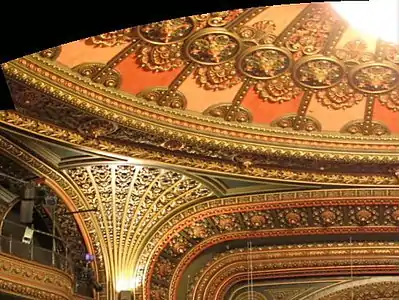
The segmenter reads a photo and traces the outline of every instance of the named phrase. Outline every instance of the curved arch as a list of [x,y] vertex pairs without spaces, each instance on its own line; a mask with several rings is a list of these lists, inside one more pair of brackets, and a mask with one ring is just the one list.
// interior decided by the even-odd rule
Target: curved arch
[[[251,253],[254,261],[253,270],[254,279],[270,279],[283,278],[331,276],[349,275],[351,271],[356,275],[378,275],[397,274],[395,258],[399,252],[399,244],[391,242],[381,243],[357,243],[352,244],[346,243],[316,244],[309,244],[290,246],[274,246],[255,248]],[[249,249],[236,249],[219,254],[205,265],[196,276],[197,280],[193,283],[189,290],[193,292],[187,297],[194,300],[211,299],[219,300],[226,299],[227,292],[234,284],[247,281],[248,273],[248,263]],[[349,259],[352,254],[357,258],[352,265]]]
[[172,169],[165,169],[153,166],[137,165],[123,162],[109,164],[105,163],[73,167],[62,170],[66,177],[70,179],[89,202],[91,206],[99,208],[95,221],[102,230],[100,238],[104,244],[104,254],[109,262],[109,269],[113,288],[120,289],[132,289],[140,280],[135,273],[138,264],[137,259],[147,242],[150,235],[157,234],[157,228],[168,221],[170,216],[174,214],[180,209],[207,199],[213,195],[213,191],[196,179]]
[[[263,195],[243,196],[209,200],[185,210],[172,217],[167,224],[158,230],[157,234],[152,237],[143,253],[143,263],[147,268],[141,271],[146,275],[144,283],[145,287],[143,291],[144,295],[148,295],[155,266],[161,253],[172,245],[176,245],[176,238],[183,230],[187,235],[187,229],[209,218],[238,213],[245,213],[249,214],[260,212],[267,216],[274,211],[274,219],[278,218],[280,222],[280,228],[271,228],[269,222],[263,229],[250,224],[247,228],[239,229],[233,227],[223,234],[216,234],[212,238],[202,237],[196,244],[185,249],[178,257],[166,279],[171,285],[169,289],[173,296],[175,292],[178,280],[186,266],[200,253],[212,245],[228,240],[243,239],[250,237],[266,237],[335,234],[358,233],[397,232],[397,222],[393,217],[398,208],[395,204],[399,196],[399,190],[391,189],[360,190],[354,189],[352,190],[334,190],[276,193]],[[290,224],[290,219],[297,220],[296,214],[303,216],[303,220],[308,220],[309,213],[314,214],[315,218],[312,223],[300,224]],[[382,221],[375,217],[377,206],[383,213]],[[349,221],[346,225],[343,221],[343,210],[344,206]],[[364,211],[364,207],[371,209],[370,215]],[[368,220],[361,221],[363,214],[367,215]],[[213,234],[208,232],[208,237]]]
[[398,286],[399,280],[397,276],[385,276],[383,277],[377,277],[352,281],[333,286],[313,295],[305,298],[307,300],[342,300],[351,299],[355,300],[390,299],[397,299],[399,296],[399,290]]

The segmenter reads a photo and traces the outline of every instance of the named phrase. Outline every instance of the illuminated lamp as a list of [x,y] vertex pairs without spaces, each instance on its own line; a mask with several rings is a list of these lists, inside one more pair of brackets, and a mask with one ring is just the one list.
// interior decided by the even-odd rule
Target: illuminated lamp
[[332,2],[330,3],[333,8],[341,17],[347,21],[349,25],[363,34],[373,36],[389,43],[399,44],[399,0],[370,0],[368,1],[350,1]]

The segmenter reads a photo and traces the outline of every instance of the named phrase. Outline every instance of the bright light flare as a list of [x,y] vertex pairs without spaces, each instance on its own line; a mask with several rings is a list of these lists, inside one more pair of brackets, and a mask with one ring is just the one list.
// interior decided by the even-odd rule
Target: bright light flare
[[116,282],[116,290],[117,292],[126,291],[131,291],[135,289],[140,286],[141,282],[140,278],[132,277],[128,278],[119,278]]
[[370,0],[368,1],[352,1],[332,2],[330,3],[337,13],[341,15],[353,28],[365,34],[380,38],[382,40],[389,43],[399,44],[399,0]]

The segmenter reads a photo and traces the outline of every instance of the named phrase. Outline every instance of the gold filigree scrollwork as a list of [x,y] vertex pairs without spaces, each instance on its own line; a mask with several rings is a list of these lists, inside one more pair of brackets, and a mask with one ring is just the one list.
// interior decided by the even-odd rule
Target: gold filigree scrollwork
[[271,125],[273,127],[279,127],[285,129],[289,129],[304,130],[310,132],[320,132],[322,129],[320,122],[311,117],[307,116],[305,116],[300,124],[299,128],[296,128],[295,126],[297,122],[297,118],[299,118],[295,115],[290,115],[292,116],[285,116],[278,119],[272,122]]
[[195,23],[193,18],[187,17],[179,18],[152,23],[138,27],[137,32],[141,39],[153,44],[170,44],[178,42],[183,40],[189,36],[195,29]]
[[377,98],[380,102],[383,105],[387,108],[395,112],[398,112],[399,110],[399,88],[398,88],[387,94],[385,94],[377,96]]
[[272,103],[281,103],[293,100],[299,96],[304,92],[300,88],[296,86],[292,79],[290,75],[284,75],[280,77],[273,79],[269,81],[259,81],[255,86],[255,90],[259,97],[263,100]]
[[375,55],[371,52],[367,52],[367,43],[362,40],[355,40],[347,42],[342,49],[335,49],[335,56],[339,59],[343,61],[349,67],[363,63],[367,63],[373,60]]
[[330,10],[326,7],[318,7],[311,13],[307,15],[305,19],[300,21],[300,25],[295,29],[294,33],[290,35],[285,43],[285,45],[290,51],[294,53],[294,61],[300,58],[304,55],[312,55],[320,53],[326,45],[328,40],[334,29],[334,21]]
[[233,59],[239,52],[241,48],[241,43],[239,37],[233,33],[221,28],[217,29],[211,28],[207,28],[198,32],[188,40],[185,46],[185,55],[191,60],[200,64],[207,65],[218,65]]
[[[212,106],[205,110],[203,114],[218,118],[222,118],[226,120],[227,115],[230,110],[231,106],[231,104],[220,104]],[[252,121],[252,116],[249,110],[246,109],[242,107],[239,107],[238,109],[233,112],[233,114],[230,114],[231,118],[227,120],[231,121],[243,123],[248,123]]]
[[391,62],[397,64],[399,64],[399,45],[398,45],[389,44],[384,46],[384,52],[383,50],[386,59]]
[[244,44],[249,46],[266,45],[270,45],[275,41],[276,37],[275,33],[276,27],[275,22],[268,20],[264,20],[255,23],[250,26],[245,26],[239,27],[236,31],[237,33],[243,41]]
[[184,66],[186,63],[182,56],[181,50],[183,43],[175,43],[173,44],[161,45],[157,45],[147,44],[141,47],[139,51],[137,56],[137,60],[140,66],[145,70],[158,72],[163,71],[167,71]]
[[348,83],[347,81],[342,81],[337,85],[325,90],[318,91],[315,95],[316,100],[326,107],[334,110],[345,109],[352,107],[360,102],[365,101],[367,97],[363,94],[355,91]]
[[226,25],[230,22],[232,21],[242,13],[245,11],[242,9],[237,9],[235,10],[223,11],[219,12],[209,13],[197,15],[193,16],[193,17],[201,27],[202,28],[207,26],[216,27],[222,27]]
[[[130,165],[103,165],[69,168],[66,172],[86,198],[90,206],[98,208],[98,213],[94,216],[98,226],[102,231],[99,238],[104,246],[104,260],[108,260],[111,274],[128,274],[133,277],[135,257],[141,243],[156,225],[169,214],[180,206],[212,195],[211,191],[201,183],[180,173],[162,169]],[[177,239],[173,249],[177,256],[187,246]]]
[[375,121],[371,122],[371,124],[367,125],[371,128],[365,128],[366,124],[363,120],[358,120],[360,121],[353,121],[349,123],[342,128],[340,132],[343,133],[347,133],[355,135],[359,134],[364,135],[374,135],[378,136],[389,135],[390,131],[385,125]]
[[356,286],[352,286],[335,292],[317,299],[322,300],[345,300],[349,299],[354,300],[366,300],[370,299],[383,300],[393,300],[399,298],[399,291],[398,282],[385,281],[385,282],[372,283],[368,283]]
[[60,46],[56,47],[55,47],[44,50],[39,52],[39,55],[44,58],[46,58],[52,60],[56,60],[59,55],[60,55],[62,47]]
[[134,42],[137,36],[133,28],[127,28],[125,29],[117,30],[102,34],[87,38],[85,41],[86,44],[91,46],[104,48],[107,47],[113,47],[125,44]]
[[242,78],[238,73],[234,61],[230,61],[219,65],[211,66],[200,66],[195,70],[194,75],[196,78],[199,85],[205,89],[210,90],[223,90],[234,86],[242,82]]
[[115,123],[107,120],[101,119],[93,119],[88,121],[87,121],[79,125],[78,130],[80,133],[86,136],[97,138],[98,137],[105,137],[117,131],[119,126]]
[[151,88],[147,90],[140,92],[137,96],[142,98],[150,102],[154,102],[160,106],[164,106],[176,109],[185,109],[187,102],[186,98],[181,92],[177,91],[167,97],[163,97],[168,90],[168,88],[160,87],[154,87],[156,88]]
[[[72,70],[74,71],[85,77],[92,79],[98,72],[102,70],[105,66],[104,64],[96,63],[86,63],[75,66]],[[120,74],[116,71],[111,69],[107,72],[108,73],[101,76],[100,81],[96,80],[96,83],[102,84],[106,87],[114,88],[118,88],[120,85],[121,81]]]

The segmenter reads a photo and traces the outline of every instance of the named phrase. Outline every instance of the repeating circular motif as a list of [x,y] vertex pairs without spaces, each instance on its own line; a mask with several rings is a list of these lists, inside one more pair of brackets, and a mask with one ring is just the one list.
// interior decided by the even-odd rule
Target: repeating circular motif
[[178,42],[183,40],[189,36],[195,29],[195,23],[193,19],[189,17],[180,18],[153,23],[141,26],[138,26],[137,31],[139,36],[144,40],[150,43],[155,44],[169,44]]
[[300,85],[307,88],[320,89],[328,88],[334,86],[339,83],[342,79],[345,73],[345,65],[333,58],[320,56],[311,56],[309,57],[305,57],[298,61],[294,68],[293,73],[294,80]]
[[199,31],[187,40],[185,47],[185,55],[191,60],[204,65],[219,65],[236,57],[242,48],[240,38],[234,34],[222,28],[207,28]]
[[292,58],[291,54],[288,50],[271,46],[258,46],[254,47],[251,47],[244,51],[240,56],[238,60],[238,69],[244,74],[249,77],[257,79],[271,79],[279,76],[286,72],[290,68],[292,64]]
[[353,87],[362,92],[367,93],[371,93],[376,94],[385,93],[393,90],[399,86],[399,71],[396,65],[385,63],[369,63],[357,67],[352,70],[349,75],[350,83]]

